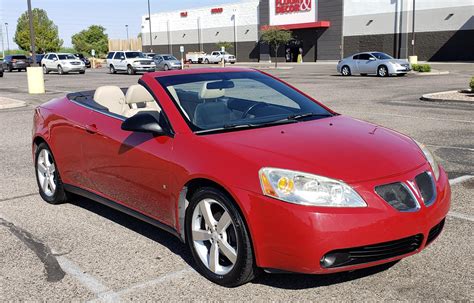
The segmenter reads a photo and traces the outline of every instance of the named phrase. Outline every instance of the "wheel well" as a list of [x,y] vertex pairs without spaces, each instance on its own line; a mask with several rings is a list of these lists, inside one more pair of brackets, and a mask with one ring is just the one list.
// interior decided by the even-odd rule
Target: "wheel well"
[[42,137],[38,136],[34,138],[33,143],[35,146],[35,147],[40,145],[41,143],[45,143],[47,144],[45,140]]

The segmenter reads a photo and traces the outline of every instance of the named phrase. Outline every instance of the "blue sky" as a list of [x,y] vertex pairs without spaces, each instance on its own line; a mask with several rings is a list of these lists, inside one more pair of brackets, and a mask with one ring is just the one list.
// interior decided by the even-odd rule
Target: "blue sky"
[[[126,38],[126,32],[125,25],[129,24],[129,33],[130,37],[136,37],[140,31],[141,21],[141,16],[147,13],[147,0],[79,0],[75,1],[53,0],[31,0],[33,7],[41,8],[46,10],[50,19],[58,26],[59,30],[60,38],[64,40],[64,46],[68,47],[71,46],[71,36],[93,24],[101,25],[105,27],[110,38]],[[22,13],[27,10],[27,0],[0,0],[0,20],[3,32],[5,36],[5,50],[7,47],[6,40],[5,27],[4,23],[7,22],[8,26],[10,49],[17,49],[16,45],[13,41],[17,20]],[[151,8],[151,12],[155,13],[173,10],[186,9],[210,5],[238,2],[238,0],[170,0],[150,0]]]

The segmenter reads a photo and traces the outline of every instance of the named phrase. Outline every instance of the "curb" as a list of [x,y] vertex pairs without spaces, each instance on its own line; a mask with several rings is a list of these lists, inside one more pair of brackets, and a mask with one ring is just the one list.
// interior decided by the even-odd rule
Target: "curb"
[[437,98],[436,95],[444,94],[449,93],[455,93],[460,91],[459,90],[455,90],[451,91],[448,91],[433,93],[421,95],[423,96],[419,99],[423,101],[436,102],[447,102],[465,104],[474,104],[474,100],[472,101],[463,100],[451,99]]
[[451,73],[448,71],[438,71],[436,72],[412,72],[408,73],[411,75],[418,76],[430,76],[447,75]]
[[4,97],[0,97],[0,110],[5,109],[11,109],[16,108],[23,107],[27,106],[27,103],[23,101],[18,100]]

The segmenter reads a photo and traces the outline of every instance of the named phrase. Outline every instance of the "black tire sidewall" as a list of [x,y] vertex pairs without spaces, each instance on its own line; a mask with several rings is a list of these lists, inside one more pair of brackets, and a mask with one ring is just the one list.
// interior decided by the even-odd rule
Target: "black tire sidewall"
[[[349,67],[349,66],[346,65],[342,67],[341,74],[344,76],[349,76],[351,75],[351,71]],[[344,69],[347,69],[347,74],[344,74]]]
[[[66,194],[59,174],[57,165],[52,152],[46,143],[40,143],[36,149],[34,162],[35,164],[35,176],[41,198],[47,202],[51,204],[58,204],[62,203],[66,201]],[[44,193],[42,189],[39,181],[37,169],[38,164],[37,160],[40,153],[43,149],[48,150],[50,154],[53,159],[53,162],[56,168],[54,173],[56,181],[56,190],[53,196],[49,196]]]
[[[220,285],[228,287],[234,287],[245,283],[250,280],[248,277],[253,278],[253,274],[250,274],[249,270],[253,273],[254,263],[253,250],[248,230],[239,212],[233,202],[227,195],[216,189],[211,187],[207,187],[199,190],[194,194],[186,211],[185,224],[186,241],[190,249],[198,270],[201,274],[211,281]],[[225,275],[219,275],[212,272],[202,263],[199,256],[195,250],[192,239],[191,232],[192,215],[199,202],[207,198],[213,199],[224,205],[231,217],[236,231],[237,239],[237,260],[232,270]],[[251,260],[251,268],[248,267]]]

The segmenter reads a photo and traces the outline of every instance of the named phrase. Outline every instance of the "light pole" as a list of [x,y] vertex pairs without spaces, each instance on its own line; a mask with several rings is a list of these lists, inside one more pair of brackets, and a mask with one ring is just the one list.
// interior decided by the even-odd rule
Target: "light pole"
[[126,24],[125,26],[126,30],[127,44],[128,50],[129,50],[131,49],[130,44],[129,36],[128,25]]
[[29,0],[27,1],[28,5],[28,13],[29,19],[30,39],[31,49],[33,64],[36,65],[37,61],[36,63],[35,44],[35,34],[33,24],[33,16],[31,8],[31,0]]
[[152,33],[151,18],[150,1],[151,0],[148,0],[148,19],[149,23],[150,39],[150,52],[153,52],[152,45],[153,45],[152,42]]
[[0,34],[1,38],[2,50],[2,58],[5,58],[5,52],[4,43],[3,28],[4,27],[0,26]]
[[7,50],[9,53],[10,49],[9,46],[9,42],[8,27],[8,23],[5,23],[6,32],[7,40]]
[[415,8],[416,0],[413,0],[413,7],[412,24],[412,56],[415,56],[415,12],[416,12]]

